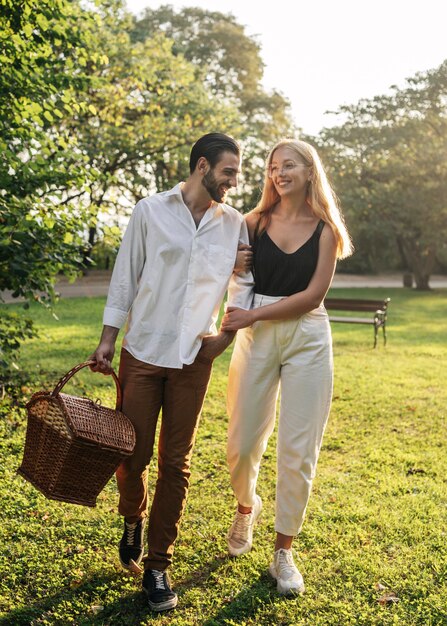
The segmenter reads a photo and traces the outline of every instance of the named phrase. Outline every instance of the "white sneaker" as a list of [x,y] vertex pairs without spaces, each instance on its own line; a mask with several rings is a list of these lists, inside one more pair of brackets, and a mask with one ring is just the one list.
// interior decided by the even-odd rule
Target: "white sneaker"
[[274,553],[274,558],[269,568],[270,575],[277,581],[277,590],[280,595],[293,595],[302,594],[305,590],[303,579],[301,574],[296,567],[293,559],[292,550],[280,549]]
[[233,556],[238,556],[250,551],[252,547],[253,537],[253,528],[262,508],[262,500],[257,494],[255,503],[252,509],[251,513],[246,514],[240,513],[237,509],[234,519],[227,536],[227,542],[229,553]]

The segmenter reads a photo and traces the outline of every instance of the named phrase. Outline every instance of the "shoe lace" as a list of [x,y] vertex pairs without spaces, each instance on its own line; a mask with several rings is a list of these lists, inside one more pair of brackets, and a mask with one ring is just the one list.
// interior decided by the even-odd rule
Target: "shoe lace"
[[135,533],[139,522],[131,523],[126,522],[126,542],[128,546],[132,546],[134,544],[135,538]]
[[165,590],[164,573],[164,572],[156,570],[152,570],[152,572],[155,584],[155,589],[158,590]]
[[243,536],[246,534],[247,530],[250,526],[252,517],[252,514],[243,514],[238,511],[235,518],[233,530],[233,534],[237,536]]
[[294,562],[292,553],[290,550],[280,549],[278,556],[278,563],[277,567],[280,573],[281,577],[288,577],[296,572],[296,567]]

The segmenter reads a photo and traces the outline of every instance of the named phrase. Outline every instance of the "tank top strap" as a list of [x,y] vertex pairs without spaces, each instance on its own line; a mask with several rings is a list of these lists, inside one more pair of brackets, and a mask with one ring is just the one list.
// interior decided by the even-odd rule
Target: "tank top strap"
[[259,217],[257,221],[256,226],[254,231],[254,235],[253,240],[254,244],[256,244],[259,234],[260,223],[261,221],[261,217]]
[[315,232],[318,238],[319,238],[324,227],[325,223],[325,221],[321,219],[320,220],[316,228]]

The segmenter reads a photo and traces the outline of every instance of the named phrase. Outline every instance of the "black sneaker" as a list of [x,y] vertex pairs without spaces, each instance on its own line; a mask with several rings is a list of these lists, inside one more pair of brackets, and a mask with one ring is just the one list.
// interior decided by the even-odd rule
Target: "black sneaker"
[[143,589],[147,594],[149,607],[154,611],[163,611],[175,608],[178,600],[177,594],[171,589],[169,578],[167,572],[149,569],[146,569],[143,578]]
[[124,568],[137,573],[142,573],[142,568],[138,565],[142,559],[144,550],[143,537],[145,521],[144,518],[134,523],[130,523],[125,520],[124,523],[124,532],[121,540],[119,544],[119,556],[121,564]]

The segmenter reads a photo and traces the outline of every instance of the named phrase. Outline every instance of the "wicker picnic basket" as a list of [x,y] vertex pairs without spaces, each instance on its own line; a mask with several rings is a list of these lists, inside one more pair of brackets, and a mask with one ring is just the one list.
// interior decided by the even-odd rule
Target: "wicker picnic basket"
[[111,477],[122,460],[131,454],[135,445],[135,431],[130,421],[121,411],[121,388],[116,374],[112,372],[117,394],[116,409],[107,408],[87,398],[74,396],[61,393],[63,387],[77,371],[95,362],[88,361],[73,368],[59,380],[52,392],[43,391],[35,393],[27,404],[28,418],[26,438],[23,459],[18,473],[29,481],[48,498],[81,505],[95,506],[97,497]]

